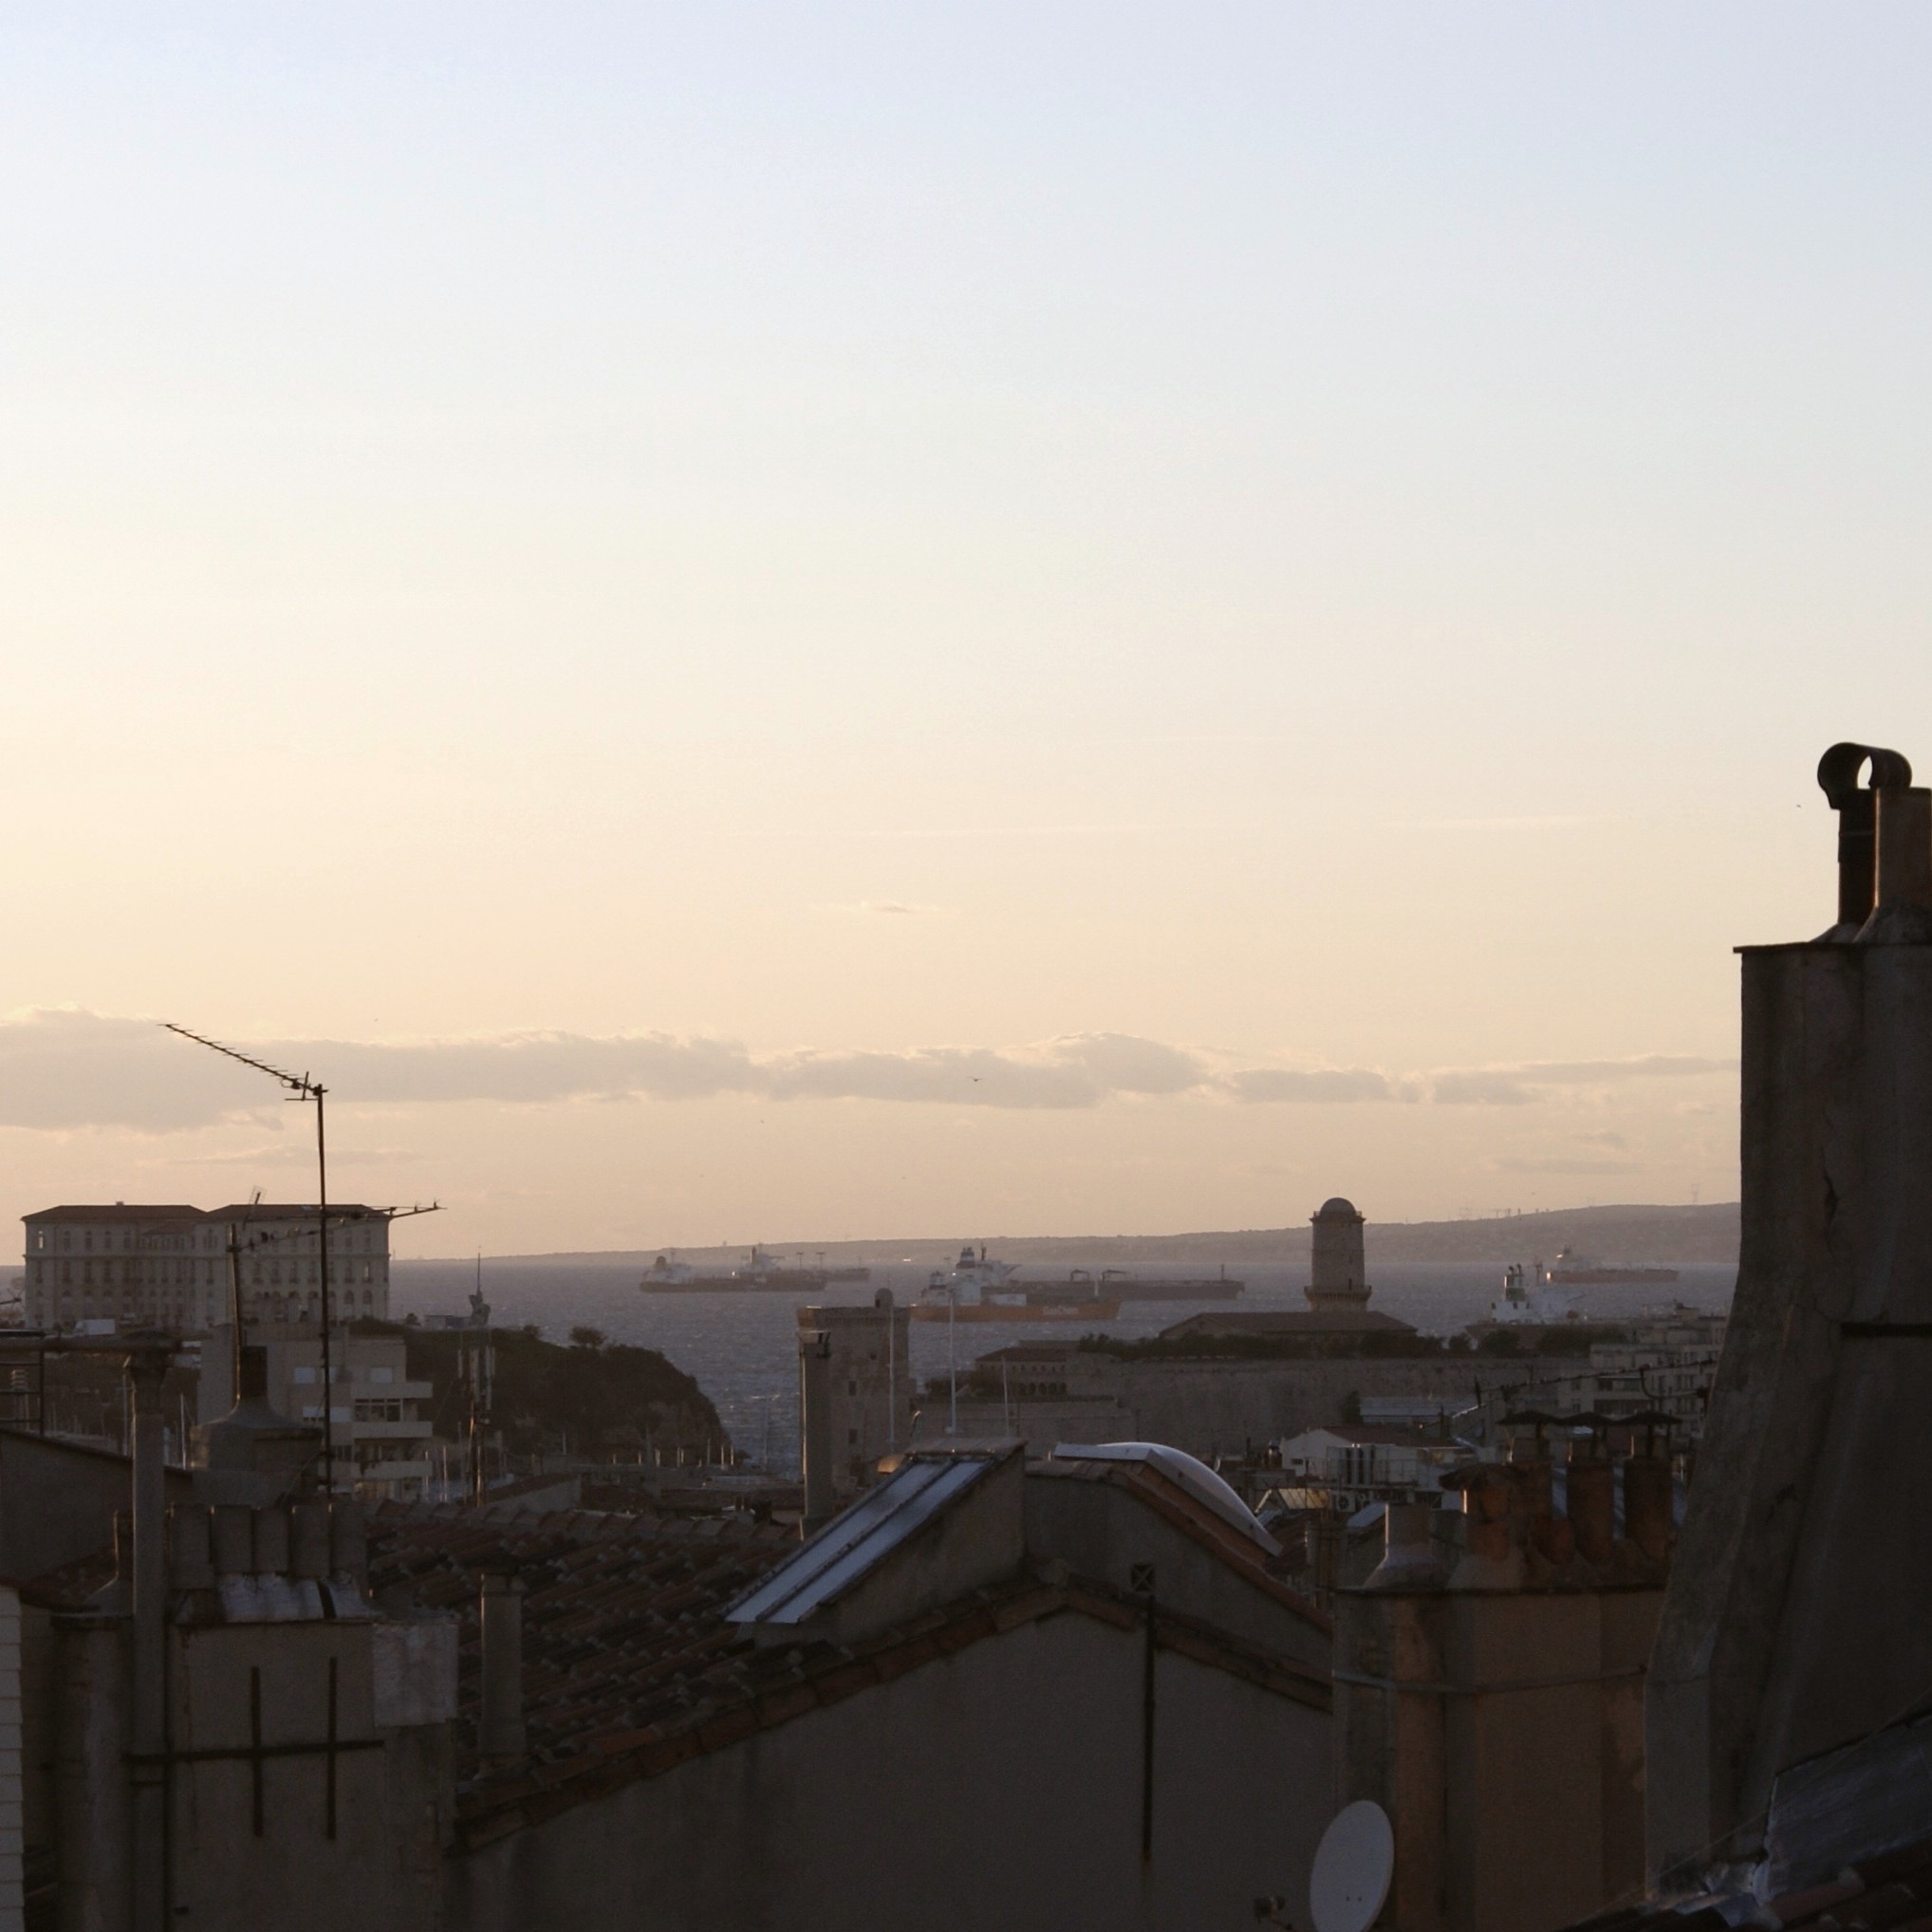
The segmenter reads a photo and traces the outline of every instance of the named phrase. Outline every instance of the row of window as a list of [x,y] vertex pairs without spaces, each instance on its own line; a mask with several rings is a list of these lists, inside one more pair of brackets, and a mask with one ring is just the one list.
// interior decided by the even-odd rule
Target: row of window
[[[78,1245],[72,1226],[57,1231],[38,1227],[28,1231],[28,1254],[65,1253],[123,1252],[214,1253],[225,1250],[228,1236],[225,1228],[209,1227],[196,1234],[153,1234],[127,1227],[100,1229],[98,1244],[94,1227],[82,1227]],[[330,1227],[330,1248],[358,1253],[381,1252],[386,1246],[385,1228],[349,1225]],[[317,1231],[282,1233],[270,1226],[251,1229],[242,1237],[245,1246],[269,1242],[299,1253],[319,1253],[319,1236]]]
[[[227,1315],[225,1301],[213,1293],[178,1292],[169,1295],[99,1292],[64,1287],[57,1292],[30,1290],[28,1304],[28,1320],[39,1327],[53,1319],[61,1326],[100,1318],[133,1319],[138,1313],[175,1327],[185,1327],[196,1321],[211,1328]],[[319,1319],[318,1293],[251,1296],[244,1309],[246,1320],[307,1323]],[[364,1289],[359,1298],[354,1289],[331,1294],[331,1312],[337,1319],[370,1318],[380,1312],[376,1291]]]
[[[80,1285],[89,1287],[99,1284],[112,1287],[118,1278],[122,1285],[195,1285],[195,1268],[192,1261],[166,1263],[127,1260],[117,1264],[113,1261],[84,1259],[78,1264]],[[386,1281],[386,1262],[338,1260],[332,1256],[329,1265],[330,1283],[339,1285],[356,1281],[358,1266],[363,1284],[378,1278],[378,1266]],[[285,1265],[279,1258],[266,1262],[256,1258],[251,1264],[249,1278],[253,1287],[283,1285]],[[42,1286],[52,1279],[53,1262],[32,1261],[29,1265],[29,1283]],[[60,1283],[71,1286],[76,1280],[76,1262],[65,1258],[58,1263]],[[296,1286],[303,1276],[303,1265],[292,1259],[286,1264],[288,1285]],[[209,1261],[201,1264],[200,1280],[202,1286],[213,1286],[216,1281],[215,1263]],[[307,1279],[311,1285],[319,1283],[319,1262],[307,1263]]]

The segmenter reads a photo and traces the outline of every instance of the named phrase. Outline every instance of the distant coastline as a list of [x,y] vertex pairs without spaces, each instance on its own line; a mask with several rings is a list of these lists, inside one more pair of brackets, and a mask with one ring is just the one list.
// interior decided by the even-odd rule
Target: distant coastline
[[[1700,1205],[1618,1204],[1437,1221],[1399,1222],[1368,1218],[1367,1263],[1506,1263],[1553,1255],[1561,1247],[1638,1263],[1736,1263],[1738,1250],[1739,1208],[1734,1201]],[[1015,1236],[971,1227],[935,1235],[838,1241],[766,1240],[761,1245],[783,1258],[801,1253],[828,1266],[884,1265],[907,1261],[937,1267],[953,1256],[961,1239],[984,1240],[1001,1258],[1022,1264],[1030,1273],[1083,1267],[1234,1269],[1301,1264],[1310,1253],[1310,1229],[1306,1222],[1273,1229],[1191,1232],[1165,1235]],[[642,1269],[662,1248],[508,1254],[499,1261]],[[727,1264],[750,1251],[750,1239],[738,1246],[680,1247],[678,1257],[695,1265]],[[457,1257],[419,1257],[424,1262]]]

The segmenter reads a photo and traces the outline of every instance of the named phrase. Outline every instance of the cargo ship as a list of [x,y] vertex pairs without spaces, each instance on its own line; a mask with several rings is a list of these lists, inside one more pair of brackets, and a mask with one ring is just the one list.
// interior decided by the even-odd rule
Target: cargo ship
[[1557,1288],[1612,1285],[1670,1285],[1679,1281],[1679,1272],[1675,1268],[1607,1262],[1579,1254],[1566,1246],[1551,1264],[1536,1266],[1541,1285]]
[[1125,1301],[1156,1301],[1219,1300],[1238,1298],[1245,1291],[1245,1281],[1227,1278],[1224,1266],[1217,1276],[1183,1278],[1142,1277],[1121,1269],[1104,1269],[1096,1279],[1087,1270],[1075,1269],[1068,1273],[1068,1286],[1087,1288],[1101,1297]]
[[909,1314],[914,1321],[964,1323],[1105,1322],[1119,1315],[1120,1298],[1095,1292],[1091,1278],[1071,1277],[1067,1284],[1030,1284],[1013,1281],[1018,1266],[991,1259],[983,1246],[976,1250],[970,1244],[962,1248],[952,1271],[935,1271]]
[[754,1244],[744,1265],[723,1273],[699,1273],[690,1266],[677,1261],[671,1252],[658,1254],[638,1284],[643,1292],[700,1292],[758,1291],[811,1294],[821,1291],[827,1284],[864,1282],[870,1278],[868,1267],[808,1267],[800,1262],[789,1266]]

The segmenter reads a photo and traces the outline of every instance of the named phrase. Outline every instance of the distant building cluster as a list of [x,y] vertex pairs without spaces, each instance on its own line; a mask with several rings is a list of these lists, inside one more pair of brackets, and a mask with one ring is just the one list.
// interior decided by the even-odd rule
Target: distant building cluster
[[110,1206],[58,1206],[25,1216],[24,1320],[31,1328],[70,1333],[93,1324],[160,1328],[183,1335],[205,1334],[230,1318],[232,1251],[239,1268],[244,1320],[295,1326],[320,1322],[325,1291],[333,1320],[387,1319],[389,1301],[389,1220],[383,1212],[359,1205],[330,1205],[328,1283],[323,1283],[319,1217],[314,1205],[238,1204],[208,1211],[189,1206],[116,1203]]

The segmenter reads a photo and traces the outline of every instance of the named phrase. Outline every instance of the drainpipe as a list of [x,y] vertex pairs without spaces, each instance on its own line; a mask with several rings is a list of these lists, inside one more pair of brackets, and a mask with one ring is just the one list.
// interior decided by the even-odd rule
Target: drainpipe
[[486,1763],[515,1761],[527,1754],[527,1732],[523,1698],[521,1616],[523,1586],[516,1574],[498,1570],[483,1574],[480,1611],[481,1647],[481,1691],[478,1740],[479,1755]]
[[810,1535],[834,1514],[831,1429],[830,1333],[825,1329],[801,1328],[798,1334],[801,1384],[801,1425],[804,1493],[803,1535]]
[[[1831,808],[1838,815],[1838,920],[1823,938],[1848,941],[1855,937],[1872,913],[1876,902],[1878,798],[1882,790],[1911,786],[1911,768],[1902,753],[1847,741],[1830,747],[1820,760],[1816,778]],[[1860,789],[1858,779],[1869,759],[1869,789]]]
[[133,1811],[132,1932],[162,1932],[166,1923],[165,1783],[162,1757],[165,1747],[165,1475],[161,1390],[167,1364],[167,1353],[157,1348],[127,1357],[132,1417],[133,1560],[132,1564],[131,1751]]

